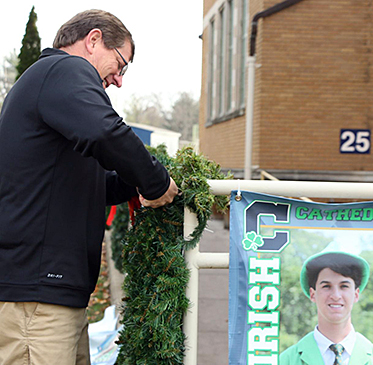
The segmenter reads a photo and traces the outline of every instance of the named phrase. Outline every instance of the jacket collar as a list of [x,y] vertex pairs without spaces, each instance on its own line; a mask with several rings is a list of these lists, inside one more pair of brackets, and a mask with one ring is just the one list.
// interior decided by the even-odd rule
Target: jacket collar
[[68,53],[59,49],[53,48],[47,48],[43,50],[39,58],[39,59],[54,55],[63,55],[68,56]]
[[357,335],[355,345],[349,363],[353,365],[358,364],[358,365],[362,364],[363,365],[372,363],[370,361],[372,358],[372,344],[365,337],[358,333],[355,334]]
[[[313,335],[313,331],[301,339],[298,344],[298,351],[300,358],[305,364],[312,365],[319,364],[323,364],[323,359]],[[370,360],[372,359],[372,345],[365,337],[358,333],[356,333],[356,340],[354,348],[350,359],[349,364],[354,365],[363,365],[370,364]]]
[[298,345],[298,349],[300,357],[301,360],[306,364],[323,364],[323,359],[313,335],[313,331],[305,336],[299,341]]

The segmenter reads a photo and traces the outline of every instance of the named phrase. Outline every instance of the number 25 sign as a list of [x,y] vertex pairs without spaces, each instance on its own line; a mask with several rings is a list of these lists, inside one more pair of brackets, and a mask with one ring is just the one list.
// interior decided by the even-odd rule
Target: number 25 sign
[[344,153],[369,154],[371,145],[371,134],[370,130],[348,129],[341,129],[340,138],[340,153]]

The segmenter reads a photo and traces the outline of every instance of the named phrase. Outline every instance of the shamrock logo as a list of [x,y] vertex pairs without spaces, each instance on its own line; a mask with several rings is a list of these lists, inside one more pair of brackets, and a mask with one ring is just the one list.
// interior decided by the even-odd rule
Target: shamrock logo
[[248,251],[250,250],[257,251],[258,247],[259,247],[263,246],[264,242],[263,238],[254,231],[250,231],[252,232],[247,232],[245,237],[242,241],[243,248]]

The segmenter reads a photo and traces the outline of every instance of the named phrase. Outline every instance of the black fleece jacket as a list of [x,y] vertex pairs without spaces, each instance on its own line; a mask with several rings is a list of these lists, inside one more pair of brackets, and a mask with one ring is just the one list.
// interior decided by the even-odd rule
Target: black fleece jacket
[[169,187],[169,175],[163,166],[147,152],[140,140],[115,112],[102,85],[102,81],[96,69],[84,58],[73,56],[56,49],[45,49],[36,63],[27,70],[11,89],[4,103],[0,118],[0,301],[35,301],[75,307],[85,307],[95,286],[100,268],[101,250],[105,221],[105,206],[124,202],[136,193],[136,186],[146,199],[155,199],[163,195]]

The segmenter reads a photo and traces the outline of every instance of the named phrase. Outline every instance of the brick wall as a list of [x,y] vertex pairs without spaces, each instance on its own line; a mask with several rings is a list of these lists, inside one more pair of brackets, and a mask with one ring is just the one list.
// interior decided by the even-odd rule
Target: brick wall
[[[373,5],[370,0],[336,0],[330,1],[320,0],[304,1],[279,13],[260,21],[257,42],[257,64],[261,65],[256,71],[254,121],[253,164],[267,170],[340,171],[367,171],[373,169],[372,153],[367,155],[351,154],[339,154],[340,128],[359,129],[372,129],[372,82]],[[201,152],[228,168],[244,168],[244,148],[245,116],[205,128],[206,76],[206,59],[208,40],[204,31],[203,53],[204,57],[201,102],[200,128]],[[250,23],[254,14],[279,2],[272,0],[250,0]]]

